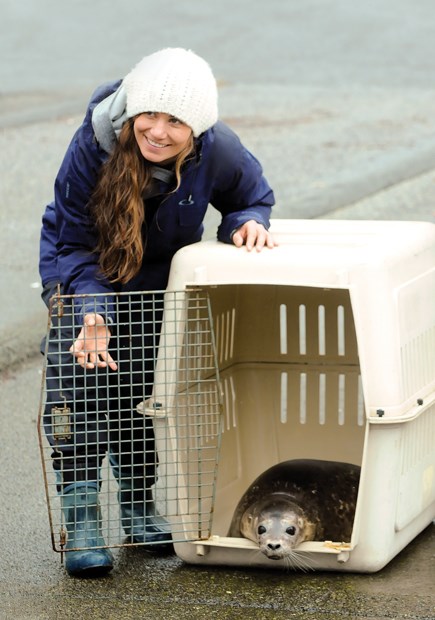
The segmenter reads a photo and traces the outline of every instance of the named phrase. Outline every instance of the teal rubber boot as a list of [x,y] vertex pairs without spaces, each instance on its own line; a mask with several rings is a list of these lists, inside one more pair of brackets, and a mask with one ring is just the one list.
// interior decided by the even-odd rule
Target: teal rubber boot
[[124,530],[130,541],[136,544],[149,544],[155,552],[167,552],[173,549],[171,532],[169,523],[159,514],[151,491],[143,488],[145,484],[144,477],[132,480],[130,468],[119,468],[116,457],[110,453],[110,461],[114,476],[118,483],[118,499],[120,507],[121,522]]
[[97,489],[92,485],[74,484],[65,488],[61,498],[62,506],[67,534],[67,542],[65,548],[65,564],[67,572],[72,576],[83,577],[99,577],[108,573],[113,567],[113,556],[109,549],[96,547],[105,547],[105,542],[101,532],[101,520]]

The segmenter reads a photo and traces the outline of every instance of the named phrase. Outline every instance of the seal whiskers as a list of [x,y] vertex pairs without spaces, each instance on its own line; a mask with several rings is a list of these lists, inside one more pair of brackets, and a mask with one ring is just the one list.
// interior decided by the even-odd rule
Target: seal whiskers
[[300,552],[296,549],[291,549],[286,557],[284,558],[288,569],[298,569],[304,572],[313,571],[316,563],[314,559],[311,554]]

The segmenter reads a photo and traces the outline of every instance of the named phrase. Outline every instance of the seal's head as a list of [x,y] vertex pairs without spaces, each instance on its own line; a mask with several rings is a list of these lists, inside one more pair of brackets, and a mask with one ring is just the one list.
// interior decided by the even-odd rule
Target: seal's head
[[300,507],[283,494],[272,494],[259,503],[253,504],[243,514],[240,525],[241,534],[259,545],[260,551],[270,559],[277,560],[289,557],[295,548],[302,542],[314,539],[316,529],[314,524],[307,519]]

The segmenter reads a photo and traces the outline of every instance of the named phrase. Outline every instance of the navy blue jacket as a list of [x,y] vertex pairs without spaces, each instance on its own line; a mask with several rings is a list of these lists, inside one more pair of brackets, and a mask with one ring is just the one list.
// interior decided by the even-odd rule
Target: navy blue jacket
[[[218,239],[230,244],[232,232],[247,221],[253,219],[268,229],[270,212],[274,199],[273,193],[264,177],[259,162],[241,143],[236,134],[220,121],[195,140],[196,155],[183,170],[180,186],[176,192],[163,197],[148,227],[143,262],[140,271],[133,279],[123,286],[111,284],[99,273],[98,256],[94,251],[97,237],[95,228],[88,209],[89,200],[96,183],[100,167],[109,155],[97,138],[92,122],[95,106],[117,91],[122,83],[118,81],[99,88],[92,97],[84,120],[70,143],[55,182],[55,200],[47,207],[43,217],[40,250],[40,273],[43,285],[55,281],[62,282],[65,294],[92,294],[117,291],[160,290],[166,288],[172,256],[182,247],[200,240],[203,232],[203,220],[209,203],[221,212],[222,220],[218,230]],[[162,194],[168,189],[162,185]]]

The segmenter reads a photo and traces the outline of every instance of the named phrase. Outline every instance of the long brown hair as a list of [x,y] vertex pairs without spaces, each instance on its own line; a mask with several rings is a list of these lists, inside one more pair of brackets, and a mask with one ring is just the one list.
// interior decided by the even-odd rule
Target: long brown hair
[[[145,219],[145,209],[144,194],[152,182],[151,168],[142,155],[136,140],[133,127],[135,118],[131,118],[124,124],[114,149],[107,161],[103,164],[97,184],[91,198],[90,206],[97,230],[98,240],[95,250],[99,255],[99,263],[102,275],[112,282],[126,283],[136,275],[141,268],[146,241],[142,229]],[[177,157],[174,166],[176,186],[172,191],[176,191],[180,185],[182,164],[193,150],[193,137]]]

